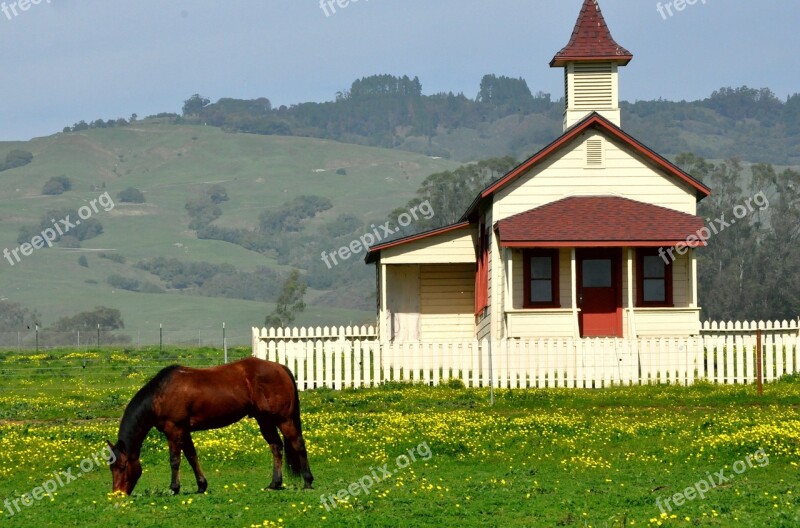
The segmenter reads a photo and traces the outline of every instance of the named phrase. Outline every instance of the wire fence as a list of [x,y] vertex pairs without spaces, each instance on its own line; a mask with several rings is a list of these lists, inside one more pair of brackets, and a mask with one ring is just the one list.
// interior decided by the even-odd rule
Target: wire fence
[[205,347],[246,346],[252,343],[251,329],[226,329],[221,324],[219,328],[184,329],[178,330],[159,327],[144,329],[126,329],[109,331],[104,329],[58,332],[35,328],[21,330],[14,332],[0,332],[0,350],[34,351],[61,348],[84,350],[101,347],[116,346],[139,349],[151,346],[188,346]]

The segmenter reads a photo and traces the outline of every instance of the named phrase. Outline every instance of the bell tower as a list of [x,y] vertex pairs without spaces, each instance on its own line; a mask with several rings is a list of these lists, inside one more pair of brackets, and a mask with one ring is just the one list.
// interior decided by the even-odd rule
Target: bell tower
[[621,125],[619,98],[618,70],[620,66],[625,66],[634,58],[630,52],[615,42],[605,21],[597,0],[584,0],[579,16],[569,43],[555,55],[550,64],[551,67],[563,67],[565,72],[565,96],[564,127],[565,131],[592,112],[597,112],[618,126]]

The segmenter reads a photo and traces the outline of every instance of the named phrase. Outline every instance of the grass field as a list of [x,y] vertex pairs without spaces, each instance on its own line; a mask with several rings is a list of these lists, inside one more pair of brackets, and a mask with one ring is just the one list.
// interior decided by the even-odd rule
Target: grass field
[[[253,421],[246,420],[230,428],[194,434],[201,462],[211,486],[205,495],[196,495],[193,475],[184,461],[181,496],[171,496],[166,441],[153,431],[143,449],[144,474],[131,498],[110,496],[110,471],[98,463],[77,480],[12,515],[0,516],[0,526],[130,526],[143,527],[358,526],[448,526],[547,527],[707,526],[800,527],[800,378],[768,385],[760,399],[752,387],[654,386],[588,390],[498,390],[495,405],[490,407],[488,391],[449,386],[437,388],[403,385],[337,392],[322,390],[301,393],[304,429],[315,479],[314,491],[302,491],[302,482],[288,479],[284,491],[266,492],[272,458]],[[140,386],[162,366],[175,361],[199,366],[219,363],[220,350],[148,349],[136,352],[119,349],[84,352],[57,351],[38,354],[0,353],[0,502],[21,497],[68,467],[81,474],[81,461],[101,451],[107,437],[113,440],[124,406]],[[715,485],[698,497],[662,514],[656,503],[711,477]],[[340,494],[341,502],[328,511],[320,498]],[[243,358],[250,351],[237,348],[230,356]],[[730,481],[720,483],[719,472]]]

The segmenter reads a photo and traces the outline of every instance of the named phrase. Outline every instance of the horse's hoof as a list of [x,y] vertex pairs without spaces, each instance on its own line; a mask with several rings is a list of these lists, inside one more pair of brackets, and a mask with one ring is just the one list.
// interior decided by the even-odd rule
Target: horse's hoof
[[205,493],[208,487],[208,486],[207,482],[202,482],[204,483],[199,484],[197,493],[200,494],[201,494]]
[[284,488],[282,487],[284,486],[280,485],[270,484],[265,490],[270,491],[279,491]]

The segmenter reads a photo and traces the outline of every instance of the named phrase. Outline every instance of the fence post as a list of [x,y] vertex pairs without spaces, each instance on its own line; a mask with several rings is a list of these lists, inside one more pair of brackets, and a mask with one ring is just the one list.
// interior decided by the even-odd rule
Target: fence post
[[100,325],[98,322],[97,327],[97,343],[98,349],[100,346]]
[[86,357],[84,354],[83,361],[83,397],[84,411],[86,411],[86,372],[87,362]]
[[762,355],[762,332],[759,326],[756,335],[757,369],[757,390],[759,396],[763,396],[763,378]]
[[35,347],[37,354],[39,350],[39,327],[37,323],[35,326]]
[[226,336],[226,326],[224,321],[222,327],[223,339],[224,361],[225,364],[229,363],[228,362],[228,354]]
[[161,322],[159,325],[159,351],[162,352],[163,350],[163,325]]
[[488,346],[489,372],[490,399],[490,405],[493,406],[495,402],[494,390],[493,371],[493,366],[492,343],[492,339],[491,337],[487,340]]

